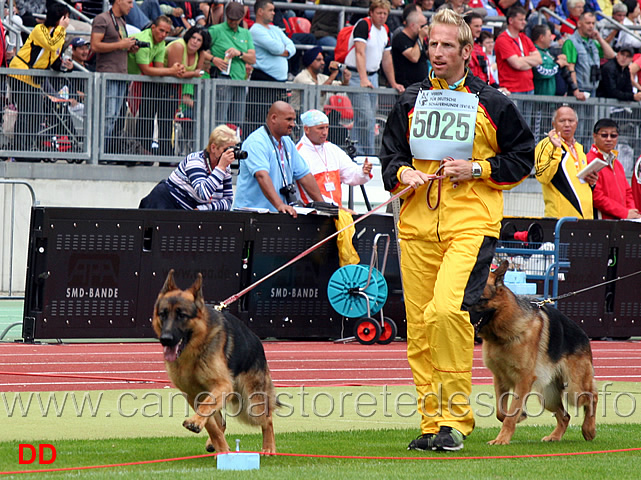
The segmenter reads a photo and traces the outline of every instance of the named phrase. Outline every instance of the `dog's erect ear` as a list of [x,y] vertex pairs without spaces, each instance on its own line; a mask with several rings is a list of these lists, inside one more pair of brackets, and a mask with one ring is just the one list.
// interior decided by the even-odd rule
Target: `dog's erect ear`
[[171,269],[168,274],[160,293],[162,295],[170,291],[179,289],[175,283],[174,278],[174,271],[175,270]]
[[198,272],[198,276],[192,285],[189,290],[190,290],[194,298],[194,302],[196,303],[197,308],[201,309],[204,308],[204,297],[202,293],[202,274]]
[[503,280],[504,280],[504,276],[509,267],[509,263],[507,260],[503,260],[503,261],[499,267],[493,272],[495,276],[495,286],[499,286],[504,285]]

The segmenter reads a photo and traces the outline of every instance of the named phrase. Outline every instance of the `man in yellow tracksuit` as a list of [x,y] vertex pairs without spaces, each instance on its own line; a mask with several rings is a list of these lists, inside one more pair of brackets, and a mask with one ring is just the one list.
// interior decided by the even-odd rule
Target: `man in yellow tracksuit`
[[544,217],[560,218],[567,216],[572,216],[581,219],[593,219],[593,207],[592,190],[598,179],[598,173],[594,172],[587,175],[584,183],[577,177],[577,173],[588,165],[586,155],[581,144],[575,140],[574,135],[578,125],[578,118],[576,113],[570,106],[562,106],[555,112],[552,123],[553,129],[549,132],[547,137],[543,138],[535,148],[535,174],[537,179],[542,185],[543,196],[545,204]]
[[[418,395],[418,409],[421,416],[421,435],[410,443],[408,449],[453,451],[463,449],[463,440],[474,429],[474,417],[469,403],[474,342],[474,332],[468,309],[478,301],[484,288],[500,231],[503,209],[502,190],[510,189],[527,177],[533,166],[534,138],[526,123],[512,102],[501,93],[470,74],[466,67],[472,51],[472,33],[460,15],[450,10],[444,10],[435,14],[430,28],[429,54],[433,69],[427,80],[408,88],[395,105],[387,121],[381,154],[382,173],[386,189],[395,194],[410,185],[415,188],[404,199],[398,227],[401,247],[401,263],[407,320],[408,356]],[[437,180],[430,185],[430,174],[444,175],[441,186]]]

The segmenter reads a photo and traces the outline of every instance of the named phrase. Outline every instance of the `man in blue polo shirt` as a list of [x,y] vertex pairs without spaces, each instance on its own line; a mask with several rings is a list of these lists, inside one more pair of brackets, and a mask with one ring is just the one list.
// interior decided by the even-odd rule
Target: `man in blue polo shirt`
[[275,88],[276,82],[267,89],[263,86],[249,87],[246,101],[247,105],[247,132],[257,128],[264,120],[270,106],[277,100],[285,100],[287,95],[284,83],[288,77],[288,60],[296,54],[296,48],[292,40],[287,37],[281,29],[272,24],[275,14],[275,8],[272,0],[257,0],[254,6],[256,22],[250,29],[256,53],[256,59],[251,76],[251,81],[281,82],[284,88]]
[[311,198],[316,201],[323,201],[322,195],[306,161],[301,157],[289,135],[294,127],[296,115],[294,109],[284,101],[276,101],[270,108],[267,117],[266,124],[256,130],[245,140],[242,147],[248,154],[248,158],[241,161],[232,209],[253,208],[263,208],[275,212],[287,213],[296,218],[297,214],[292,204],[298,197],[294,181],[299,182]]

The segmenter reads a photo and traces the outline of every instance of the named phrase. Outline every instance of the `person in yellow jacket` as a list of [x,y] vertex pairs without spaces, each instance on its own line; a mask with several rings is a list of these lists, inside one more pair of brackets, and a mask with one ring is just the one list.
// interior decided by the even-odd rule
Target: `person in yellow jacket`
[[[409,186],[414,187],[404,198],[398,226],[401,250],[401,266],[407,322],[407,352],[418,396],[418,411],[421,416],[421,435],[409,443],[408,449],[455,451],[463,448],[463,440],[474,428],[474,416],[470,405],[474,336],[469,309],[479,300],[486,282],[500,230],[503,213],[502,190],[513,188],[527,177],[533,166],[534,138],[525,121],[512,102],[500,92],[469,73],[467,67],[473,48],[472,33],[461,15],[447,9],[433,15],[428,47],[433,70],[427,79],[408,88],[393,108],[388,118],[382,141],[381,162],[385,189],[396,194]],[[445,176],[440,180],[431,180],[430,175]]]
[[[19,69],[23,70],[36,69],[44,70],[48,69],[61,70],[74,68],[71,60],[63,62],[61,58],[65,42],[67,28],[69,24],[69,9],[66,5],[55,3],[48,9],[44,23],[36,25],[26,41],[12,60],[9,66],[12,69]],[[42,96],[41,85],[46,79],[43,77],[23,75],[11,75],[9,79],[12,93],[12,98],[18,110],[18,117],[15,130],[16,149],[23,150],[28,150],[39,125],[42,120],[44,100]]]
[[598,173],[591,173],[582,182],[576,174],[588,164],[582,145],[575,140],[574,135],[578,125],[578,117],[575,111],[569,106],[561,106],[555,113],[553,117],[553,128],[544,139],[539,142],[535,150],[535,174],[537,179],[542,185],[543,196],[545,204],[544,216],[558,218],[569,216],[576,217],[580,219],[593,219],[592,189],[598,180]]

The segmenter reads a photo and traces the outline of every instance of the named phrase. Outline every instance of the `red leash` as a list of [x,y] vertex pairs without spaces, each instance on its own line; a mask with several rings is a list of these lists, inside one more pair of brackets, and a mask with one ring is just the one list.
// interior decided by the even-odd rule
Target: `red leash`
[[413,187],[409,186],[404,189],[383,203],[379,205],[356,220],[338,231],[313,245],[283,265],[266,276],[226,299],[215,307],[219,310],[225,308],[230,304],[236,301],[244,295],[256,287],[260,284],[294,263],[307,255],[316,249],[337,236],[342,232],[363,220],[375,212],[401,196],[408,192]]

